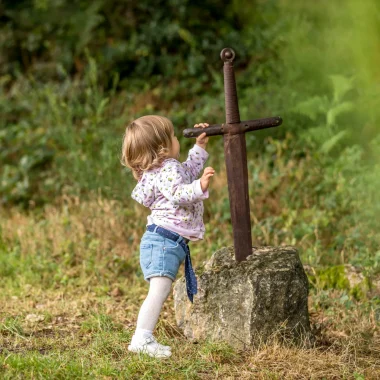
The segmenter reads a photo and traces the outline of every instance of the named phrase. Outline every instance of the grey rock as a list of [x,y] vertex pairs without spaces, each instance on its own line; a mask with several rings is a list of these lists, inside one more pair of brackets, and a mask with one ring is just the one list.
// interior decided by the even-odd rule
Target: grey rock
[[313,344],[314,338],[310,329],[308,310],[308,280],[296,249],[290,246],[278,247],[253,247],[252,254],[245,260],[241,262],[236,262],[233,247],[223,248],[215,252],[209,260],[199,267],[195,268],[198,285],[198,292],[194,297],[193,305],[187,298],[185,277],[178,279],[175,283],[173,291],[176,322],[187,338],[194,342],[206,338],[216,341],[224,341],[238,349],[245,349],[260,342],[266,342],[270,337],[279,336],[290,342],[309,347]]

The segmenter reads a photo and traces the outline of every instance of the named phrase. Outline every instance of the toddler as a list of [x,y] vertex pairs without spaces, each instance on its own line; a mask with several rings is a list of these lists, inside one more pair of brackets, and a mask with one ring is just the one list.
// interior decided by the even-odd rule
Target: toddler
[[[147,219],[147,229],[142,237],[140,245],[140,265],[145,279],[149,284],[149,292],[141,307],[138,317],[136,330],[128,349],[133,352],[144,352],[153,357],[167,358],[171,356],[170,346],[164,346],[158,343],[152,334],[159,317],[162,306],[170,293],[172,283],[175,279],[180,265],[185,261],[185,273],[188,298],[193,302],[193,294],[197,294],[197,283],[191,264],[188,242],[203,239],[205,230],[203,222],[203,200],[209,197],[208,188],[210,179],[216,171],[210,167],[205,169],[200,179],[198,178],[208,157],[206,149],[208,138],[204,132],[196,140],[196,144],[190,149],[186,162],[179,163],[180,146],[171,121],[165,117],[153,115],[139,117],[127,127],[123,140],[122,153],[122,164],[132,169],[132,173],[138,182],[132,193],[132,198],[150,209],[151,213]],[[193,127],[207,128],[208,123],[200,123]]]

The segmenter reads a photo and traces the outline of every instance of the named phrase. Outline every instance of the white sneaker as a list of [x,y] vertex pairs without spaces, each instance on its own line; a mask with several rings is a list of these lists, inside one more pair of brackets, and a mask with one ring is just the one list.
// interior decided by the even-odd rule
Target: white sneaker
[[134,341],[134,336],[130,345],[128,346],[128,350],[132,352],[140,352],[145,353],[152,357],[162,358],[166,358],[171,356],[170,346],[164,346],[158,343],[153,336],[138,341]]
[[[131,345],[135,345],[138,344],[146,338],[137,338],[136,335],[133,335],[131,343]],[[157,341],[153,335],[149,336],[152,338],[155,343],[163,349],[171,350],[171,347],[169,346],[163,345],[157,342]]]

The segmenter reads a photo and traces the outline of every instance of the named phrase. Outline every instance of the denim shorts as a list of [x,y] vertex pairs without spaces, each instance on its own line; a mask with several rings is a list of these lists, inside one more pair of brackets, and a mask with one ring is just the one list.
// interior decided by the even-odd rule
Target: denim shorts
[[168,277],[175,281],[180,265],[183,263],[186,257],[186,253],[179,243],[184,238],[178,234],[178,240],[176,241],[166,238],[155,232],[146,231],[142,237],[140,245],[140,265],[144,276],[144,280],[148,282],[151,277],[160,276]]

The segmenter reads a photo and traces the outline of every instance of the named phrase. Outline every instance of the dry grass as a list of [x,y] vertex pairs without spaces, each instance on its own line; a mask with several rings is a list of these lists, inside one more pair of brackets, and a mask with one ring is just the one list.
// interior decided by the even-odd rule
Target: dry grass
[[[314,348],[301,348],[282,343],[274,337],[272,342],[263,343],[247,352],[237,352],[226,344],[206,341],[193,344],[186,340],[175,324],[173,299],[171,295],[163,307],[155,335],[166,344],[172,345],[173,360],[164,362],[130,355],[127,346],[134,330],[138,312],[149,287],[141,275],[138,257],[138,242],[144,228],[146,211],[137,205],[127,211],[120,203],[96,197],[88,202],[81,202],[79,198],[64,197],[40,212],[25,214],[15,209],[1,210],[1,226],[2,246],[7,248],[10,268],[4,269],[0,298],[0,374],[10,377],[22,372],[26,377],[34,378],[32,374],[50,370],[43,367],[44,360],[55,358],[58,354],[56,372],[50,372],[52,377],[70,378],[76,374],[102,378],[128,378],[271,379],[380,379],[380,341],[378,316],[371,299],[360,303],[344,297],[344,291],[330,290],[311,291],[309,298],[310,317],[317,340]],[[232,239],[228,233],[224,236],[215,232],[216,236],[211,235],[192,250],[196,262],[208,259],[208,248],[214,238],[220,246]],[[227,222],[211,220],[207,228],[228,231]],[[37,355],[34,359],[43,369],[27,362],[29,355]],[[216,192],[223,191],[223,180],[214,182]],[[68,358],[75,361],[71,373]],[[181,266],[179,276],[184,274]]]

